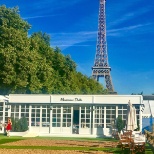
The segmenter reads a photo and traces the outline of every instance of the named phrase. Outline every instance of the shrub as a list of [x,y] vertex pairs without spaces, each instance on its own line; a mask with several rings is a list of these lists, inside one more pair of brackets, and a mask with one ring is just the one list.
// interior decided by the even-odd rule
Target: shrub
[[28,123],[26,118],[24,117],[19,120],[20,122],[20,127],[21,131],[27,131],[28,129]]
[[121,116],[118,116],[117,120],[116,121],[116,127],[119,133],[121,132],[121,131],[124,127],[124,121],[123,121]]
[[17,132],[23,132],[28,130],[28,123],[26,118],[24,117],[20,118],[22,119],[12,119],[12,131]]

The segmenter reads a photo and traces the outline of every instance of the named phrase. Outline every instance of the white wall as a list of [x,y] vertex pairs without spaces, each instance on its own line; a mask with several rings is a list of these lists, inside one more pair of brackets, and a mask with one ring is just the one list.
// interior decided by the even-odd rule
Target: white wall
[[141,95],[51,95],[33,94],[10,94],[9,97],[9,103],[52,103],[63,104],[61,103],[77,104],[75,103],[81,104],[85,103],[90,104],[127,104],[129,100],[130,100],[132,104],[141,104],[143,100],[143,99]]
[[151,113],[154,118],[154,100],[144,100],[143,103],[145,106],[143,113],[143,116],[151,116]]

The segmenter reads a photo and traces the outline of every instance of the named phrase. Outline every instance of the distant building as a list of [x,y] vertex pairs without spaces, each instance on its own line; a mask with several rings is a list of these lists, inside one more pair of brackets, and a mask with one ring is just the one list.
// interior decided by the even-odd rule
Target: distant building
[[143,118],[142,120],[142,124],[143,130],[146,129],[150,131],[151,131],[151,127],[154,122],[154,95],[143,95],[143,103],[145,107],[143,111],[142,118]]

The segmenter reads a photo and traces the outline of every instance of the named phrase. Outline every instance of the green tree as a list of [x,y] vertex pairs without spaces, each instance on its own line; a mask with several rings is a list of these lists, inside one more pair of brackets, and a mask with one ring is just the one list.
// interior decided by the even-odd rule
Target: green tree
[[[7,8],[5,7],[7,6],[4,5],[0,6],[0,26],[2,26],[4,28],[8,28],[8,29],[12,28],[15,29],[20,30],[27,33],[28,30],[30,29],[31,25],[21,18],[19,12],[19,8],[17,7],[11,8]],[[2,35],[3,32],[4,31],[0,31]]]
[[21,19],[19,14],[18,13],[18,8],[6,8],[5,6],[1,6],[0,9],[0,65],[1,69],[0,76],[0,82],[1,82],[0,86],[0,90],[1,94],[7,94],[15,91],[16,87],[23,85],[25,86],[26,82],[26,78],[23,76],[21,80],[20,80],[16,83],[18,76],[18,72],[16,72],[17,63],[19,55],[20,54],[23,56],[28,54],[29,48],[29,42],[27,37],[27,33],[30,26],[28,23]]
[[[42,38],[39,32],[38,36],[40,37],[37,42],[36,35],[35,33],[35,37],[29,38],[27,36],[30,26],[28,23],[21,19],[17,8],[7,8],[3,5],[0,9],[1,22],[0,29],[1,34],[0,37],[0,67],[2,68],[0,74],[0,90],[1,94],[18,93],[41,93],[44,88],[46,92],[51,92],[51,88],[48,87],[51,85],[48,81],[51,79],[52,68],[46,61],[46,56],[42,57],[43,53],[41,55],[41,48],[44,52],[52,49],[47,44],[47,38],[48,38],[46,34],[42,34]],[[42,44],[40,43],[42,40]]]
[[40,32],[36,32],[32,34],[31,37],[32,38],[39,37],[37,38],[44,42],[47,46],[50,46],[50,36],[46,33]]
[[27,93],[31,94],[36,93],[41,93],[64,94],[106,94],[107,90],[103,88],[103,86],[93,79],[86,76],[76,70],[77,64],[71,59],[70,55],[64,56],[59,48],[57,46],[55,49],[50,46],[50,37],[48,34],[41,32],[37,32],[33,33],[29,38],[28,35],[28,31],[31,27],[30,24],[23,20],[20,16],[18,8],[7,8],[4,6],[0,6],[0,65],[1,69],[0,74],[0,94],[19,93]]

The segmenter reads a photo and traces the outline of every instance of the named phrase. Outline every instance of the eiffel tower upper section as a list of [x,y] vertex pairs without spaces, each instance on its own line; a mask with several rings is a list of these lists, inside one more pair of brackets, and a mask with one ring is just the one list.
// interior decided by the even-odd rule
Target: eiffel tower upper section
[[105,79],[106,87],[110,93],[114,93],[114,91],[113,87],[110,73],[111,69],[111,67],[109,67],[108,58],[107,48],[106,33],[106,27],[105,10],[105,6],[106,0],[100,0],[99,12],[98,27],[98,33],[97,40],[96,53],[94,62],[94,66],[92,68],[92,74],[93,78],[99,81],[99,77],[104,77]]

